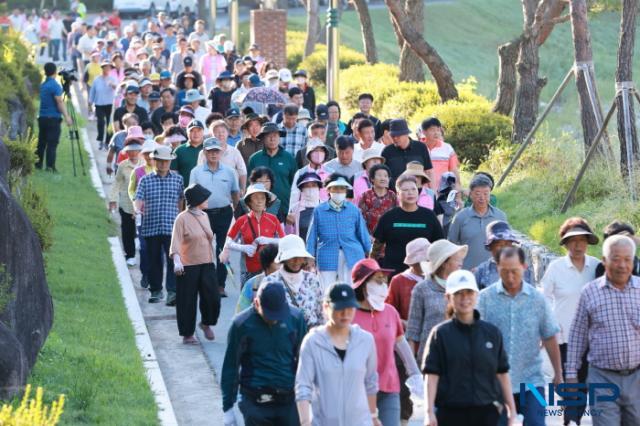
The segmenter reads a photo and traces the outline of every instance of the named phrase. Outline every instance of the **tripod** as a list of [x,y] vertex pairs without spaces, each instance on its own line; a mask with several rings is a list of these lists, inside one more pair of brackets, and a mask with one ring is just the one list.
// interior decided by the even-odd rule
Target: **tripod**
[[69,88],[67,85],[64,91],[64,97],[67,110],[71,118],[72,123],[69,127],[69,136],[71,147],[73,171],[74,177],[77,177],[76,158],[76,150],[78,155],[83,176],[86,176],[86,171],[84,165],[82,150],[80,143],[76,112],[71,99]]

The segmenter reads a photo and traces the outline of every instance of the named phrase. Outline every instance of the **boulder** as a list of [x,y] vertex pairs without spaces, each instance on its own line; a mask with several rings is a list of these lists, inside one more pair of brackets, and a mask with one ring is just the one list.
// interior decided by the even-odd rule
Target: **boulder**
[[8,167],[8,151],[0,140],[0,299],[1,303],[0,308],[0,399],[9,399],[16,395],[24,385],[51,328],[53,320],[53,304],[46,280],[43,257],[38,238],[27,216],[12,195],[6,181],[6,171]]
[[531,265],[534,275],[535,283],[540,283],[541,280],[549,264],[559,256],[547,247],[534,241],[529,239],[526,235],[516,231],[514,231],[520,242],[520,245],[525,253],[527,261],[527,264]]

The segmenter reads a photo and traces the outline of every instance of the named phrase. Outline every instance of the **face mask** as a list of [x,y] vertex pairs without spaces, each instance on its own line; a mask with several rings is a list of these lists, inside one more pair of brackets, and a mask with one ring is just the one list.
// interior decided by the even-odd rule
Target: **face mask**
[[346,193],[330,193],[330,197],[333,202],[339,205],[343,203],[346,198]]
[[179,123],[180,127],[186,128],[190,122],[191,122],[192,118],[188,116],[181,116],[179,119]]
[[304,188],[302,191],[302,200],[306,203],[312,204],[316,204],[316,206],[319,202],[320,193],[320,189],[317,187],[314,187],[310,188]]
[[298,291],[302,283],[303,277],[304,279],[304,274],[302,273],[302,269],[298,272],[290,272],[285,269],[283,264],[283,266],[280,270],[280,274],[287,284],[296,292]]
[[325,157],[325,153],[322,151],[312,151],[310,155],[311,162],[315,164],[320,164],[324,161]]
[[374,310],[379,311],[383,311],[385,303],[388,293],[388,288],[386,284],[381,284],[375,281],[371,281],[366,284],[367,296],[367,300]]

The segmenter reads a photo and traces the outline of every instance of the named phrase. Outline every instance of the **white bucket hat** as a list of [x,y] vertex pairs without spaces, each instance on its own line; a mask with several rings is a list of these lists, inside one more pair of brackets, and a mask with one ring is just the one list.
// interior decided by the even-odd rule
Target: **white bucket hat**
[[141,153],[153,153],[159,145],[153,140],[146,140],[143,145],[142,148]]
[[165,145],[158,145],[155,150],[151,154],[151,158],[155,160],[166,160],[170,161],[175,159],[176,157],[172,152],[172,147]]
[[264,193],[269,201],[267,202],[273,203],[277,197],[273,193],[267,190],[266,189],[263,184],[259,183],[255,183],[257,184],[250,185],[247,189],[246,193],[243,198],[246,203],[249,198],[252,194],[259,193]]
[[290,234],[280,239],[278,243],[279,248],[278,253],[275,259],[276,262],[280,263],[293,258],[300,257],[309,258],[313,259],[314,257],[307,252],[304,241],[298,236],[294,234]]
[[376,147],[372,147],[362,151],[362,159],[361,163],[363,168],[365,168],[365,165],[368,160],[375,159],[380,159],[384,165],[385,161],[386,163],[386,159],[382,156],[382,150]]
[[457,245],[445,239],[441,239],[436,241],[429,246],[427,253],[428,261],[422,265],[423,271],[427,274],[432,274],[436,272],[441,265],[447,261],[450,257],[459,252],[461,252],[466,256],[468,249],[468,245]]
[[427,257],[428,250],[431,244],[426,238],[416,238],[408,243],[406,246],[406,256],[404,260],[404,264],[411,265],[419,263],[428,261],[428,255]]
[[480,292],[479,291],[475,277],[470,271],[464,270],[457,270],[449,275],[446,281],[446,287],[445,294],[454,294],[462,290],[471,290],[476,292]]

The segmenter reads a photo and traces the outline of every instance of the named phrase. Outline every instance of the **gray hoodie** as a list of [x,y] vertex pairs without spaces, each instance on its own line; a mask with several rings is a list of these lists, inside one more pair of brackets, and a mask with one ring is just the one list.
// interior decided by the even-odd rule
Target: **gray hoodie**
[[296,377],[295,390],[297,401],[312,401],[313,426],[372,426],[372,420],[366,396],[377,394],[378,388],[377,359],[375,343],[373,336],[356,325],[352,324],[344,362],[340,359],[334,347],[325,325],[313,328],[303,339]]

